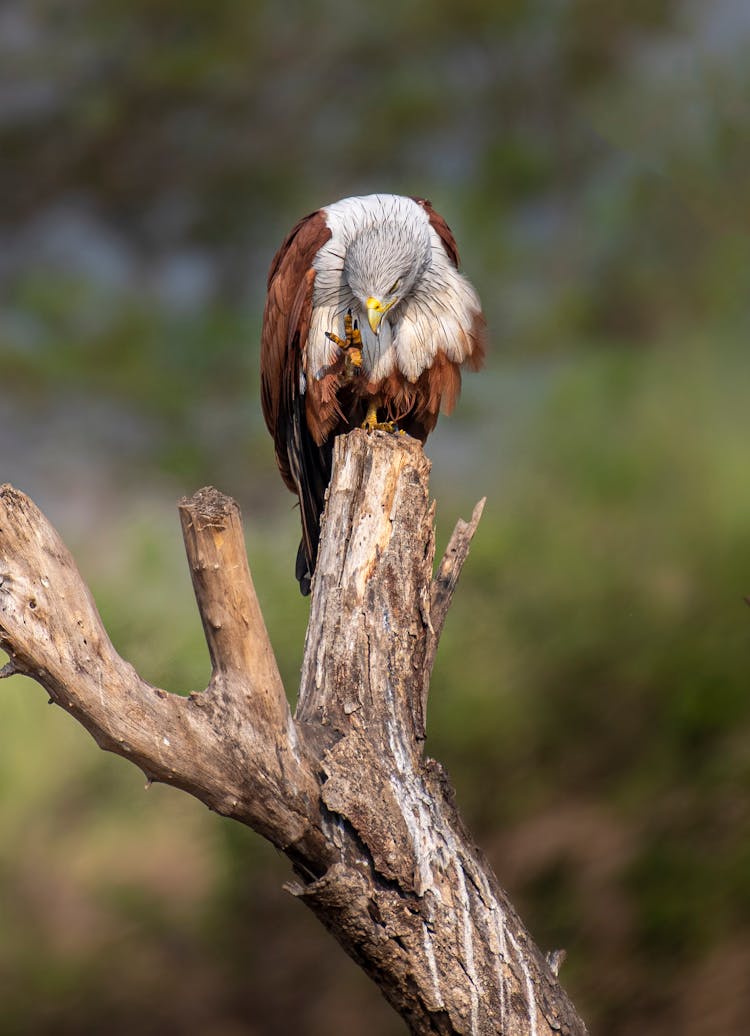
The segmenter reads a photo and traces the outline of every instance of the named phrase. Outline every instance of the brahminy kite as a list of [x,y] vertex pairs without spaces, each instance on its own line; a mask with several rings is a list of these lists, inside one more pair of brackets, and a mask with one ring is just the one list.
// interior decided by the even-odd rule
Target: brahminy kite
[[355,427],[402,431],[424,442],[441,412],[451,413],[461,388],[460,366],[481,367],[485,345],[485,322],[477,292],[459,272],[457,246],[448,225],[427,200],[384,194],[342,199],[301,219],[286,237],[271,263],[261,339],[261,395],[264,418],[274,440],[276,459],[284,482],[299,498],[303,533],[295,570],[302,594],[309,594],[318,548],[320,518],[331,473],[333,439]]

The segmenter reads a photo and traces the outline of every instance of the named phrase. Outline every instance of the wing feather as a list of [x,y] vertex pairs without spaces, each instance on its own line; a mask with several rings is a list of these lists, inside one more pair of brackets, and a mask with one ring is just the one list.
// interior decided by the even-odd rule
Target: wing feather
[[427,214],[430,223],[433,228],[440,238],[447,254],[455,268],[459,267],[459,255],[456,243],[452,233],[446,221],[433,207],[429,200],[417,197],[412,198],[417,202]]
[[308,593],[318,545],[320,516],[331,471],[331,444],[318,445],[311,434],[307,418],[305,354],[311,317],[315,273],[313,261],[318,251],[331,235],[323,213],[318,211],[300,220],[285,239],[271,262],[261,338],[261,399],[264,418],[274,440],[276,460],[285,483],[299,497],[303,534],[297,564],[297,575],[303,593]]

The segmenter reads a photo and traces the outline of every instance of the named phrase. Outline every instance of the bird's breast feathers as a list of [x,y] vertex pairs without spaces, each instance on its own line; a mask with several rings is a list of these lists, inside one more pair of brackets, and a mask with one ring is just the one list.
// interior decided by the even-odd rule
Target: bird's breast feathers
[[[363,373],[370,384],[376,385],[397,372],[413,383],[435,363],[440,352],[451,362],[459,364],[470,358],[477,344],[476,328],[481,316],[481,304],[472,286],[458,271],[424,207],[411,198],[378,194],[359,198],[347,198],[322,210],[331,235],[314,259],[315,278],[311,317],[304,364],[308,378],[331,365],[336,359],[337,347],[326,336],[326,331],[342,335],[345,315],[349,309],[358,322],[363,342]],[[356,237],[369,227],[385,223],[414,229],[415,233],[429,233],[429,250],[426,265],[408,292],[393,307],[382,321],[377,334],[371,330],[360,299],[356,297],[346,279],[345,264],[347,250]]]

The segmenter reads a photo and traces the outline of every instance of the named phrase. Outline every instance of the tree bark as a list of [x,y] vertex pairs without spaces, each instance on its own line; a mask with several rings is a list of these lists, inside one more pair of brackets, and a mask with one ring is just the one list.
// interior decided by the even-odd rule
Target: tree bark
[[333,474],[324,516],[296,715],[290,713],[247,564],[238,505],[211,488],[179,503],[185,544],[212,665],[211,681],[203,692],[182,698],[149,685],[113,650],[89,592],[61,540],[32,501],[8,485],[0,488],[0,644],[11,657],[0,675],[27,674],[88,729],[101,747],[132,759],[150,779],[181,787],[224,815],[251,826],[289,856],[296,876],[287,889],[304,902],[373,979],[416,1034],[585,1035],[584,1025],[461,822],[441,764],[422,755],[429,676],[447,610],[482,509],[478,504],[470,524],[459,522],[433,581],[434,511],[428,496],[429,464],[416,440],[357,430],[336,441]]

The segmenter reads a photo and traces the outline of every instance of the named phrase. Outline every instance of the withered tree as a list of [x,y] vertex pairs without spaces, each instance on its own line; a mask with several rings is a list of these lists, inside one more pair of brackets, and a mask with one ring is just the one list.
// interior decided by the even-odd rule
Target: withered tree
[[179,504],[185,547],[213,668],[206,691],[183,697],[149,685],[112,647],[90,594],[60,538],[31,500],[9,485],[0,488],[0,644],[10,657],[0,675],[26,674],[42,685],[49,697],[87,728],[101,748],[131,759],[151,781],[165,782],[191,793],[218,813],[254,828],[289,857],[296,877],[285,887],[309,907],[374,981],[416,1034],[584,1034],[587,1030],[557,981],[555,963],[540,953],[457,814],[451,789],[439,763],[423,755],[429,677],[449,604],[482,510],[479,504],[469,524],[459,521],[433,579],[434,511],[428,496],[429,464],[416,440],[357,431],[337,439],[332,480],[325,514],[296,712],[291,715],[248,568],[239,512],[235,502],[210,488]]

